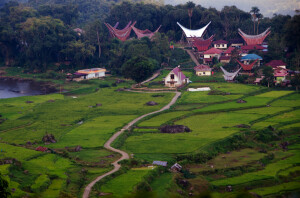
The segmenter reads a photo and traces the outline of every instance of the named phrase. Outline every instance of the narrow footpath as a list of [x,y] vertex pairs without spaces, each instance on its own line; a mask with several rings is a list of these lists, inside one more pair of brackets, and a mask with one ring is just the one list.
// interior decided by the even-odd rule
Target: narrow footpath
[[194,55],[191,51],[192,50],[186,50],[185,48],[185,50],[190,56],[192,60],[196,65],[196,66],[199,65],[200,65],[200,64]]
[[[176,102],[178,98],[181,94],[181,92],[174,92],[176,93],[174,97],[172,98],[171,102],[159,110],[145,114],[135,119],[129,123],[119,131],[112,136],[104,145],[105,148],[112,151],[119,153],[123,156],[122,157],[111,164],[114,166],[114,169],[102,175],[97,177],[97,178],[87,185],[85,189],[82,197],[84,198],[88,198],[92,188],[97,182],[105,177],[110,175],[118,171],[121,167],[121,166],[118,162],[125,159],[129,159],[129,155],[124,151],[111,147],[111,143],[126,130],[127,130],[131,127],[137,122],[142,119],[150,115],[158,113],[168,109]],[[158,76],[159,72],[158,73],[156,76]],[[151,93],[155,93],[157,92],[153,92]],[[160,93],[162,92],[158,92],[156,93]],[[143,84],[145,82],[144,80]]]

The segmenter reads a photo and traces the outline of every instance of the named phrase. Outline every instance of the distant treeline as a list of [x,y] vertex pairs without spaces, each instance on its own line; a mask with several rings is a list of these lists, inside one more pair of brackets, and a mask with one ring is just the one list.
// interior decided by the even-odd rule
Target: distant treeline
[[[200,5],[196,5],[191,2],[176,6],[139,3],[97,0],[30,0],[26,3],[8,2],[0,9],[0,37],[1,55],[0,60],[4,66],[22,66],[24,70],[40,72],[49,70],[74,69],[91,66],[104,66],[114,73],[120,74],[126,70],[125,62],[130,61],[127,65],[139,60],[148,61],[152,68],[158,68],[162,62],[167,62],[172,55],[168,48],[169,42],[182,40],[182,31],[176,23],[177,21],[188,28],[197,29],[212,21],[207,30],[206,37],[215,34],[215,38],[227,40],[240,37],[237,32],[238,27],[248,34],[260,33],[270,26],[272,33],[267,39],[269,43],[269,59],[277,59],[289,57],[289,64],[292,65],[299,60],[300,38],[299,21],[300,15],[291,16],[275,15],[271,18],[265,18],[257,11],[255,19],[249,12],[242,11],[234,6],[226,6],[220,11],[213,8],[205,8]],[[152,41],[148,39],[136,40],[130,40],[123,43],[117,40],[111,40],[108,30],[104,25],[104,21],[113,25],[117,22],[121,23],[118,28],[123,28],[130,21],[137,21],[135,28],[154,30],[161,24],[160,34]],[[81,28],[85,32],[80,35],[75,32],[74,28]],[[134,32],[130,37],[135,37]],[[142,60],[136,57],[143,57]]]

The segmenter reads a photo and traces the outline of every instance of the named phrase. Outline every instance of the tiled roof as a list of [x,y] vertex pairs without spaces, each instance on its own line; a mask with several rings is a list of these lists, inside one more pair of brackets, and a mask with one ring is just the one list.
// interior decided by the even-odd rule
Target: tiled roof
[[273,60],[265,64],[268,66],[272,66],[271,67],[275,68],[279,66],[286,66],[286,62],[285,64],[282,60]]
[[283,77],[288,75],[288,71],[285,69],[281,68],[279,69],[275,69],[274,74],[275,77]]
[[218,41],[214,41],[213,44],[227,44],[228,42],[224,40],[216,40]]
[[186,77],[180,69],[181,68],[177,67],[172,70],[172,71],[177,77],[178,75],[178,79],[180,76],[181,79],[179,80],[184,80]]
[[231,53],[235,48],[230,46],[227,50],[224,51],[225,54],[231,54]]
[[256,49],[257,50],[261,50],[265,49],[263,46],[259,45],[247,45],[245,46],[241,46],[241,49],[244,50],[252,50]]
[[196,71],[211,71],[211,68],[209,66],[205,65],[197,65],[199,66],[195,66],[194,69]]
[[230,60],[232,58],[229,56],[221,56],[219,60]]
[[221,54],[223,51],[219,49],[214,48],[210,48],[210,49],[204,52],[204,54]]

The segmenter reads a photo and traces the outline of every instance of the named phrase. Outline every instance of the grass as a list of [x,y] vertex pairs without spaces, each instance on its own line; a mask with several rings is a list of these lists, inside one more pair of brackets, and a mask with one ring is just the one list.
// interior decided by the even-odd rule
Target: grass
[[117,158],[121,155],[118,154],[105,149],[95,149],[97,148],[90,149],[84,148],[79,152],[70,152],[70,156],[76,159],[78,159],[85,162],[101,162],[106,161],[109,163],[113,162]]
[[166,120],[171,120],[175,118],[179,117],[188,113],[190,112],[186,111],[175,111],[173,112],[163,113],[153,117],[138,124],[139,127],[143,127],[147,126],[149,127],[153,127],[157,126],[158,127],[166,122]]
[[42,198],[46,198],[59,197],[60,192],[63,186],[64,182],[62,179],[54,179],[50,185],[44,192],[40,194]]
[[171,173],[166,173],[161,175],[153,181],[150,185],[152,189],[152,191],[156,193],[157,196],[162,198],[164,197],[167,197],[168,188],[170,188],[172,184],[172,180],[173,176]]
[[126,141],[122,148],[135,154],[138,153],[171,153],[185,153],[194,151],[208,144],[226,137],[230,135],[239,131],[239,129],[233,126],[241,124],[249,124],[249,122],[258,118],[259,116],[250,114],[246,117],[242,114],[237,113],[233,112],[234,113],[221,113],[213,114],[197,115],[191,116],[175,122],[175,124],[184,125],[189,127],[193,132],[187,133],[168,134],[160,133],[156,133],[137,135],[130,136]]
[[208,95],[208,92],[188,92],[188,91],[183,93],[179,101],[178,100],[178,104],[190,104],[197,103],[195,104],[203,103],[207,104],[209,103],[213,103],[225,101],[237,99],[243,96],[241,95]]
[[300,172],[300,166],[294,166],[296,167],[292,167],[285,170],[279,172],[278,175],[280,176],[287,177],[296,172]]
[[101,187],[101,192],[110,193],[112,193],[114,197],[123,197],[130,194],[130,192],[132,192],[134,191],[134,187],[140,182],[141,182],[143,177],[147,175],[147,173],[152,169],[142,169],[140,170],[130,170],[124,174],[121,175],[109,181],[102,186]]
[[[195,173],[210,170],[223,169],[236,167],[246,165],[257,161],[266,156],[266,154],[258,152],[258,151],[252,149],[246,148],[248,149],[244,149],[236,151],[231,152],[226,154],[222,154],[217,156],[213,159],[209,161],[202,165],[192,165],[188,166],[188,167],[190,171]],[[214,167],[212,169],[211,165],[212,166]]]
[[284,183],[277,185],[269,187],[258,188],[256,189],[251,190],[251,192],[253,192],[261,196],[263,196],[275,194],[297,190],[299,190],[300,182],[298,181],[291,181],[293,182]]
[[290,154],[293,154],[293,156],[278,161],[274,163],[272,163],[266,166],[263,170],[255,172],[247,173],[240,176],[229,178],[218,180],[211,182],[213,185],[218,186],[237,185],[255,181],[267,179],[271,179],[276,177],[278,172],[282,170],[284,170],[291,167],[295,164],[296,164],[300,163],[300,153],[297,151],[289,151]]

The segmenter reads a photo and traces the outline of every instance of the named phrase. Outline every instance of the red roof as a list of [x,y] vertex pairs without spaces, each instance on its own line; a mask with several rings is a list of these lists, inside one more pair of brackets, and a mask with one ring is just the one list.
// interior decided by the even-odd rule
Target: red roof
[[212,58],[204,58],[205,62],[212,62]]
[[287,70],[282,68],[277,68],[279,69],[275,69],[274,72],[274,76],[277,77],[283,77],[288,75],[288,71]]
[[231,54],[232,52],[235,48],[231,46],[226,50],[223,52],[226,54]]
[[271,67],[275,68],[279,66],[286,66],[286,62],[285,64],[282,60],[273,60],[265,64],[268,66],[272,66]]
[[211,68],[209,66],[205,65],[198,65],[194,67],[194,70],[197,71],[211,71]]
[[218,41],[214,41],[213,44],[227,44],[228,42],[224,40],[216,40]]
[[186,77],[182,72],[179,67],[177,67],[173,69],[172,72],[177,76],[181,78],[180,80],[184,80]]
[[230,60],[232,58],[229,56],[221,56],[219,60]]
[[37,151],[46,152],[44,151],[48,150],[48,148],[40,146],[35,149]]
[[252,50],[256,49],[257,50],[261,50],[266,49],[260,45],[254,44],[256,45],[251,45],[241,46],[241,49],[244,50]]
[[210,49],[204,52],[204,54],[221,54],[223,51],[219,49],[214,48],[210,48]]
[[242,67],[244,71],[251,71],[253,67],[258,60],[257,58],[255,61],[250,64],[247,65],[242,63],[238,60],[237,61]]

